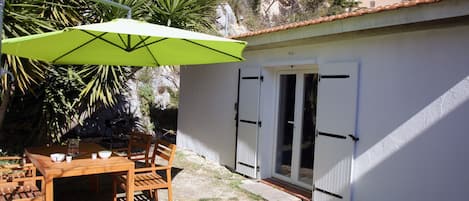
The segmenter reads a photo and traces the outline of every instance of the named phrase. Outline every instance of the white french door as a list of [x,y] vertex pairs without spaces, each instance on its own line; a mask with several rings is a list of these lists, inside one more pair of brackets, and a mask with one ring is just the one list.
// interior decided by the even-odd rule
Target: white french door
[[276,103],[276,133],[273,172],[274,177],[285,181],[308,189],[312,189],[313,177],[313,160],[316,120],[316,107],[318,74],[311,70],[302,70],[300,71],[279,71],[277,75],[277,83],[276,88],[277,92]]

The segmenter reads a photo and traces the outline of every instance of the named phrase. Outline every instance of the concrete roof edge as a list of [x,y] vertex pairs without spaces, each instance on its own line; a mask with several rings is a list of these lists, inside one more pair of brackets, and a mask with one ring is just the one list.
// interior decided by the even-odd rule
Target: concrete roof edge
[[238,40],[244,40],[248,42],[248,47],[295,40],[311,38],[350,32],[400,25],[407,24],[412,24],[429,21],[449,18],[469,15],[469,1],[463,0],[446,0],[441,2],[436,0],[437,4],[433,3],[419,6],[407,7],[404,9],[394,9],[387,12],[378,12],[370,14],[362,15],[359,17],[351,17],[320,23],[303,26],[300,26],[288,29],[238,38]]

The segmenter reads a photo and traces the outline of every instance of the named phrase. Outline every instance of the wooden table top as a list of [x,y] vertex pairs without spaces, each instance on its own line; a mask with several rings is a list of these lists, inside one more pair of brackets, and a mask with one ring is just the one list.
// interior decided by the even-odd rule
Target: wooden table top
[[104,148],[94,143],[80,143],[79,152],[78,156],[74,157],[71,162],[64,161],[59,163],[53,162],[50,158],[50,154],[55,153],[67,153],[67,146],[61,146],[55,145],[48,147],[34,147],[26,149],[26,155],[41,173],[46,177],[56,178],[61,177],[65,177],[86,175],[133,170],[135,163],[125,157],[113,155],[108,159],[99,159],[99,155],[97,159],[91,159],[91,153],[97,153],[98,151],[105,150]]

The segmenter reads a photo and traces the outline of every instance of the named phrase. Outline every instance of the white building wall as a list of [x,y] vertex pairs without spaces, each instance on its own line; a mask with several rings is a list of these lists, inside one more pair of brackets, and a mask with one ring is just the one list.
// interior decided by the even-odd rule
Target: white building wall
[[238,64],[234,63],[221,66],[213,65],[190,67],[181,67],[180,95],[178,121],[177,146],[186,147],[202,155],[211,160],[233,167],[235,162],[234,154],[235,146],[235,116],[234,105],[237,95]]
[[[467,200],[466,194],[469,183],[469,156],[469,122],[469,57],[467,53],[469,45],[469,26],[400,33],[356,39],[349,39],[318,44],[244,52],[248,61],[241,64],[215,65],[198,68],[188,68],[182,69],[178,143],[227,165],[234,164],[234,113],[232,104],[236,101],[236,89],[237,65],[257,67],[290,64],[318,63],[319,69],[323,63],[346,61],[355,61],[360,63],[359,100],[357,134],[360,138],[356,148],[353,176],[353,201],[382,201],[409,200],[416,201]],[[273,149],[273,70],[265,67],[264,72],[266,78],[262,88],[262,117],[263,125],[260,138],[260,155],[261,177],[270,177]],[[224,78],[212,79],[217,76]]]

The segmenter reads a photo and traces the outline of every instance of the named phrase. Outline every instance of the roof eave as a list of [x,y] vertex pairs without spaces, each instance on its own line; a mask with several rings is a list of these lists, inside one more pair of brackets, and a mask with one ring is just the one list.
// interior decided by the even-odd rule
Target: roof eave
[[363,15],[359,17],[350,17],[332,21],[296,27],[279,31],[268,32],[261,34],[235,38],[247,41],[249,44],[247,50],[251,49],[256,46],[263,46],[278,43],[284,43],[290,41],[295,41],[303,39],[307,39],[360,31],[374,29],[424,22],[464,16],[469,15],[469,1],[461,0],[446,0],[436,4],[428,4],[424,5],[408,7],[401,9],[388,10],[387,12],[379,12]]

